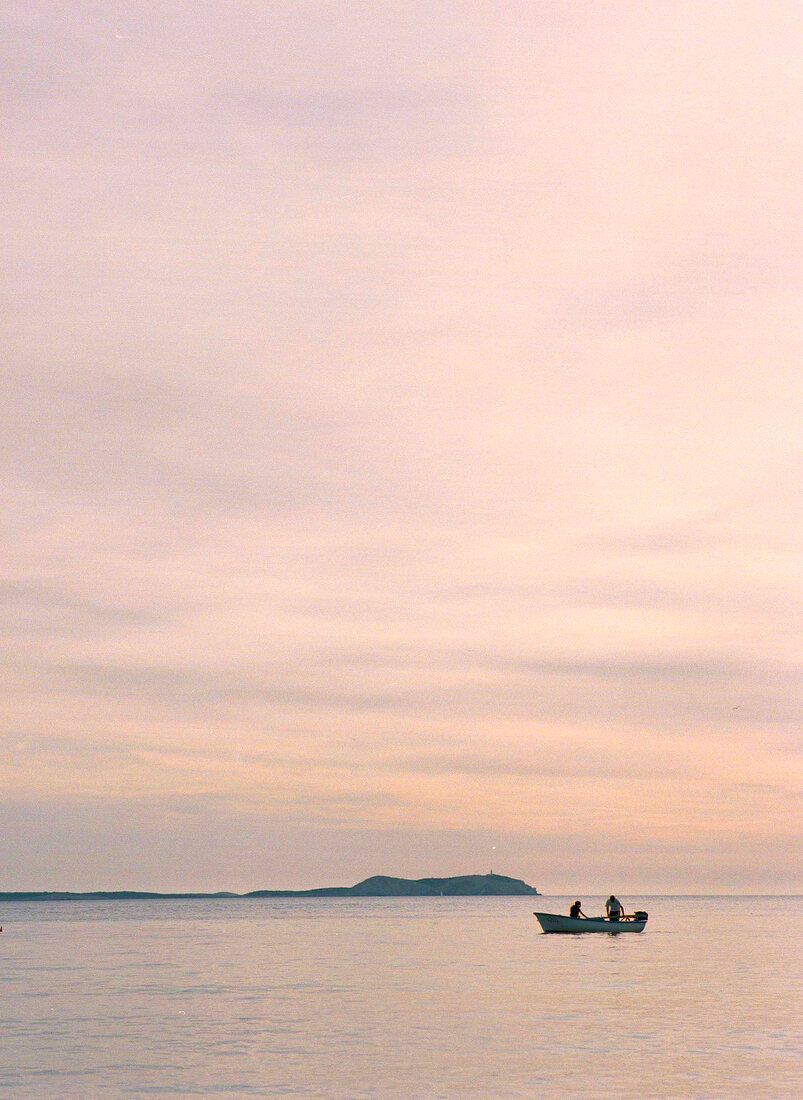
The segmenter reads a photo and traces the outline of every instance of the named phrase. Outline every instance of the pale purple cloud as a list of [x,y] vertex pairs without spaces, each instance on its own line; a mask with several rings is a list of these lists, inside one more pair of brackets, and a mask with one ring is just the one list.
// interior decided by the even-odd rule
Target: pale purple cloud
[[[613,860],[641,805],[647,830],[631,861],[638,882],[675,888],[686,855],[705,850],[703,890],[748,881],[763,889],[792,889],[799,830],[788,810],[799,779],[800,493],[800,9],[798,4],[447,4],[282,2],[41,3],[4,13],[0,68],[1,197],[10,227],[2,246],[0,419],[3,504],[1,780],[19,812],[12,886],[226,886],[213,873],[258,836],[273,882],[244,859],[240,886],[317,885],[324,868],[347,880],[371,872],[423,874],[476,869],[496,829],[515,872],[537,880]],[[86,850],[117,819],[116,839],[88,864],[103,881],[64,882],[79,872],[57,843],[41,850],[42,819]],[[170,835],[128,882],[120,860],[152,812]],[[612,801],[625,816],[607,832],[601,808]],[[394,866],[365,866],[373,840]],[[544,837],[542,873],[524,866]],[[561,843],[570,801],[577,835]],[[778,848],[761,847],[777,815]],[[716,848],[710,806],[726,839]]]

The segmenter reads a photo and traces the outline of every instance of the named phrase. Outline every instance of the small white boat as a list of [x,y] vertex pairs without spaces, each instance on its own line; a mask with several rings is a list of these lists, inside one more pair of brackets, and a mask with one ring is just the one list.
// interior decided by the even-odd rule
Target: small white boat
[[612,934],[627,932],[635,933],[643,931],[647,923],[648,915],[645,911],[638,911],[634,914],[623,916],[619,921],[612,921],[604,917],[592,918],[575,918],[559,914],[534,912],[544,933],[577,933],[600,932]]

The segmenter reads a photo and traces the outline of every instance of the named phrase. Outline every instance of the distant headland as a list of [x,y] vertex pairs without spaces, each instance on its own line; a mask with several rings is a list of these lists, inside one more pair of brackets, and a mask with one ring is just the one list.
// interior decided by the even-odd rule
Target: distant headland
[[351,887],[339,887],[323,888],[301,891],[286,891],[264,890],[256,891],[244,896],[255,897],[396,897],[419,896],[497,896],[538,895],[538,891],[521,880],[491,873],[484,875],[474,875],[440,878],[427,878],[414,880],[384,876],[373,876]]
[[523,881],[492,873],[487,874],[413,880],[383,876],[372,876],[350,887],[328,887],[305,890],[258,890],[243,894],[227,892],[207,893],[162,893],[120,890],[83,892],[57,891],[33,892],[0,892],[0,902],[26,901],[200,899],[272,898],[287,897],[364,897],[506,896],[539,895],[538,890]]

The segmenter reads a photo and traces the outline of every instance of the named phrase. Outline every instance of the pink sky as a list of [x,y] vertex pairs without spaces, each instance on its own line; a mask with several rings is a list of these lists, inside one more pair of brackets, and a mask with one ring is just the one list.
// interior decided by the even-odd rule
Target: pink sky
[[2,417],[3,559],[0,664],[0,817],[8,851],[0,889],[242,889],[346,884],[378,872],[413,877],[497,870],[552,892],[792,891],[801,889],[801,133],[803,9],[796,3],[255,3],[28,3],[0,16],[4,236]]

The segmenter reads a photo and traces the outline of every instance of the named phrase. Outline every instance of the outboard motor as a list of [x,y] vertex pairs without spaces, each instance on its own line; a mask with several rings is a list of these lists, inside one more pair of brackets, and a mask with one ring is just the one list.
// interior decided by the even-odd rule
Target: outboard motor
[[648,918],[648,913],[645,911],[636,911],[634,916],[637,921],[646,921]]

